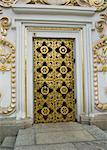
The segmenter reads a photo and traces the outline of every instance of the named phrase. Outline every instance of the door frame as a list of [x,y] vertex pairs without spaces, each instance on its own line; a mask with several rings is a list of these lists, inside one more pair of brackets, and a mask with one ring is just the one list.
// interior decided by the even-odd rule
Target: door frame
[[[45,22],[35,21],[35,23],[29,24],[25,22],[21,23],[22,22],[17,22],[17,55],[17,92],[17,98],[19,97],[18,101],[17,102],[17,108],[16,119],[18,120],[26,118],[31,118],[33,121],[33,107],[34,109],[33,102],[33,59],[32,46],[33,42],[32,38],[35,37],[47,37],[52,38],[50,37],[70,38],[74,38],[75,40],[75,57],[76,61],[75,65],[76,75],[76,89],[77,107],[76,111],[77,121],[79,122],[82,114],[85,114],[85,116],[89,116],[92,111],[92,101],[90,101],[90,97],[92,96],[92,91],[90,94],[90,89],[92,86],[91,77],[92,79],[92,66],[89,64],[92,63],[92,57],[90,57],[93,53],[89,50],[92,49],[91,45],[91,31],[92,25],[90,24],[87,25],[83,24],[76,25],[71,22],[71,24],[66,22],[57,22],[49,23],[45,21]],[[19,93],[19,88],[20,90],[20,95],[18,95]]]
[[[48,27],[44,28],[36,27],[32,27],[34,28],[26,28],[31,32],[29,33],[28,34],[28,41],[32,41],[31,44],[28,45],[29,48],[27,49],[32,49],[33,42],[32,39],[33,37],[38,38],[69,38],[74,39],[75,45],[74,50],[75,56],[74,56],[76,60],[75,67],[75,72],[76,76],[75,83],[75,90],[77,102],[76,107],[76,117],[77,121],[80,121],[80,115],[82,111],[83,113],[84,105],[83,98],[81,93],[83,93],[83,89],[82,88],[83,84],[82,79],[83,81],[82,72],[83,62],[82,55],[80,55],[84,52],[82,51],[83,49],[82,44],[79,43],[83,43],[83,35],[80,28],[73,28],[73,31],[72,28],[52,28]],[[32,84],[30,86],[31,87],[33,84],[33,79],[30,71],[33,67],[33,53],[32,51],[28,51],[28,56],[30,56],[28,59],[27,57],[28,61],[27,67],[28,83]],[[28,110],[32,112],[32,119],[34,116],[33,112],[35,111],[31,108],[33,108],[34,108],[33,99],[33,87],[32,90],[32,97],[31,95],[30,88],[28,88],[30,89],[26,92],[29,93],[28,97],[28,101],[27,110]],[[29,81],[29,79],[31,80],[32,78],[32,81]],[[28,106],[33,106],[31,107]],[[32,31],[32,35],[31,33]],[[32,65],[31,63],[32,61]],[[29,84],[27,85],[29,86]]]

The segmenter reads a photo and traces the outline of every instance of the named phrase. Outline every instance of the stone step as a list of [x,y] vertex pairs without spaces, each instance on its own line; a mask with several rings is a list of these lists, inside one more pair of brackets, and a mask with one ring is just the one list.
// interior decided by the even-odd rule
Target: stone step
[[0,147],[0,150],[13,150],[13,148],[8,148]]
[[[85,148],[86,148],[88,144],[93,143],[93,148],[88,150],[94,150],[94,144],[96,147],[96,143],[93,142],[96,141],[103,141],[101,140],[107,141],[107,135],[104,131],[93,125],[84,125],[77,123],[72,123],[68,122],[70,123],[62,123],[48,124],[44,124],[34,125],[33,127],[25,129],[20,129],[17,136],[15,145],[14,149],[17,150],[39,150],[76,150],[76,146],[75,142],[80,143],[84,146],[85,145]],[[78,149],[79,145],[78,143],[77,149]],[[107,150],[107,149],[103,149],[103,150]],[[85,144],[84,143],[86,143],[86,146]],[[81,143],[82,141],[83,143]],[[82,148],[80,149],[82,150]]]
[[14,148],[15,140],[16,142],[16,137],[14,136],[8,136],[10,137],[5,137],[1,145],[1,148],[12,148],[10,149]]
[[14,150],[77,150],[73,144],[71,143],[65,143],[63,144],[57,144],[43,145],[37,145],[23,146],[19,146],[14,148]]
[[15,118],[11,119],[10,118],[8,119],[0,119],[0,144],[2,142],[5,137],[10,136],[17,136],[19,129],[24,129],[25,128],[32,127],[32,120],[31,119],[27,119],[19,121],[16,121]]
[[69,143],[55,144],[43,145],[39,145],[23,146],[15,147],[14,150],[107,150],[107,142],[106,140],[104,141],[99,141],[83,142],[79,142]]
[[30,145],[28,146],[33,145],[35,144],[35,130],[31,128],[27,128],[29,129],[20,129],[17,136],[15,146],[20,146],[25,145],[27,146]]

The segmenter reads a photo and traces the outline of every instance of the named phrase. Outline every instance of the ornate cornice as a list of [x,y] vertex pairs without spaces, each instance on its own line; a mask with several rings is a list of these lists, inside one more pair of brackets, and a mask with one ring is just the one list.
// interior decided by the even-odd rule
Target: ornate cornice
[[25,3],[34,4],[41,4],[56,5],[65,5],[78,6],[82,6],[86,7],[86,6],[90,7],[94,7],[98,10],[96,11],[101,11],[105,9],[106,7],[107,9],[107,1],[105,0],[58,0],[60,1],[56,0],[50,0],[52,1],[48,0],[24,0],[27,2]]
[[[88,7],[86,6],[90,7],[94,7],[98,10],[96,11],[101,11],[105,9],[106,7],[107,9],[107,1],[105,0],[20,0],[21,1],[24,3],[29,4],[38,4],[53,5],[64,5],[75,6]],[[12,7],[12,5],[19,1],[19,0],[4,0],[0,0],[0,6],[5,7]]]

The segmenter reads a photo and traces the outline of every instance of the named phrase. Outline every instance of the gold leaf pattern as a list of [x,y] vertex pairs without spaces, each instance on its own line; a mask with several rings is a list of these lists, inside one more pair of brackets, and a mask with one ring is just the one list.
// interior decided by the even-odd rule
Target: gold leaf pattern
[[42,39],[36,38],[38,39],[34,39],[34,113],[35,117],[34,118],[36,123],[56,122],[63,121],[75,121],[75,109],[74,88],[74,64],[73,43],[75,42],[71,39]]

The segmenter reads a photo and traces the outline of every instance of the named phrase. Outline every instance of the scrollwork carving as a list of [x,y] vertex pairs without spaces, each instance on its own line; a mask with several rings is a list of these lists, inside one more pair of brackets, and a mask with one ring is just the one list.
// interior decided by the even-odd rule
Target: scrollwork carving
[[11,101],[9,106],[7,107],[1,107],[0,105],[0,115],[8,115],[14,112],[16,107],[16,73],[15,58],[15,47],[8,41],[4,39],[0,38],[0,72],[3,72],[4,73],[8,71],[11,73]]
[[100,35],[100,37],[104,37],[105,35],[105,34],[104,30],[107,24],[107,13],[105,14],[100,14],[101,19],[97,22],[96,23],[96,28]]
[[0,20],[0,28],[1,36],[6,36],[7,34],[7,32],[11,23],[10,19],[7,17],[2,17]]
[[96,109],[100,110],[98,111],[103,111],[107,110],[107,103],[101,103],[99,99],[98,86],[98,73],[103,73],[101,72],[106,73],[107,71],[107,37],[105,37],[101,39],[100,40],[95,46],[94,45],[93,52],[94,68],[94,91],[95,103]]

